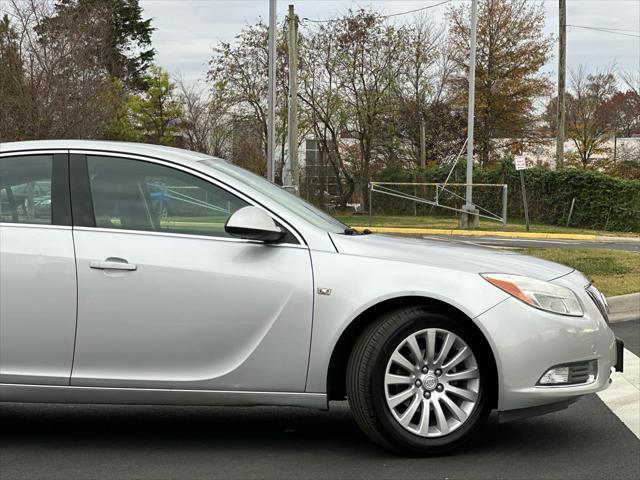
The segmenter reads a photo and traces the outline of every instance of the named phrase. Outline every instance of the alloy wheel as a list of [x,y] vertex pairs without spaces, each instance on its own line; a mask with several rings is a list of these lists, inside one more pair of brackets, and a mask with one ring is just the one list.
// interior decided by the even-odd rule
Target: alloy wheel
[[384,386],[387,405],[396,421],[406,430],[421,437],[435,438],[445,436],[460,427],[471,415],[478,400],[480,388],[480,375],[476,359],[470,347],[457,335],[445,329],[430,328],[413,333],[404,339],[393,352],[388,362],[385,373]]

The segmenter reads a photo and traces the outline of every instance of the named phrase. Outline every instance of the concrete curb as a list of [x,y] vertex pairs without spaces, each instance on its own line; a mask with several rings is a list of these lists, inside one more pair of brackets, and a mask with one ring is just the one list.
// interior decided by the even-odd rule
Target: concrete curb
[[611,297],[607,299],[610,311],[609,316],[609,320],[613,323],[640,319],[640,293],[634,293],[630,294]]
[[[375,233],[391,233],[421,235],[426,235],[431,234],[438,235],[461,236],[488,236],[512,238],[551,239],[583,240],[590,241],[597,240],[598,236],[591,234],[575,234],[553,233],[517,232],[493,231],[483,231],[475,230],[471,231],[448,229],[414,228],[404,227],[377,227],[355,226],[353,227],[362,229],[366,228]],[[612,237],[606,237],[611,241]]]
[[367,229],[375,233],[390,233],[420,235],[427,235],[431,234],[436,235],[463,236],[489,236],[506,238],[543,239],[558,239],[607,242],[619,242],[640,243],[640,237],[625,237],[603,236],[592,234],[547,233],[537,232],[519,232],[495,231],[469,230],[424,228],[406,227],[370,227],[362,225],[351,225],[355,228],[362,229]]
[[608,242],[614,242],[618,243],[622,242],[631,243],[640,243],[640,234],[639,236],[629,237],[623,237],[601,236],[597,236],[596,239],[597,241]]

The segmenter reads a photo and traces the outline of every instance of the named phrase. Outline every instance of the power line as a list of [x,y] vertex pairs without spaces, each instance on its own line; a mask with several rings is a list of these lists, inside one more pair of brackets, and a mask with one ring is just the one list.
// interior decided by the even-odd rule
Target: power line
[[[636,38],[640,38],[640,31],[627,29],[614,28],[592,27],[588,26],[567,24],[567,27],[572,27],[592,30],[618,35],[628,36]],[[384,15],[380,15],[379,18],[384,19],[416,13],[438,7],[458,0],[445,0],[438,3],[424,7],[396,13]],[[340,19],[314,19],[305,17],[300,20],[303,21],[307,21],[313,23],[328,23],[338,21]]]
[[634,31],[639,34],[624,33],[621,31],[616,31],[613,29],[586,26],[567,24],[568,27],[571,27],[592,30],[612,34],[632,37],[636,38],[640,38],[640,32]]
[[388,18],[405,15],[413,13],[415,13],[423,11],[440,6],[445,4],[450,3],[451,0],[446,0],[436,4],[432,5],[412,10],[383,16],[382,18]]
[[640,30],[622,29],[618,28],[606,27],[601,27],[604,28],[607,30],[616,31],[628,32],[635,33],[639,33],[640,35]]
[[[384,19],[415,13],[416,13],[437,7],[451,2],[453,0],[445,0],[436,4],[428,6],[407,11],[401,12],[385,15],[380,15],[379,18]],[[300,20],[304,21],[308,21],[314,23],[327,23],[337,21],[340,19],[323,19],[325,20],[317,19],[313,19],[305,17]]]

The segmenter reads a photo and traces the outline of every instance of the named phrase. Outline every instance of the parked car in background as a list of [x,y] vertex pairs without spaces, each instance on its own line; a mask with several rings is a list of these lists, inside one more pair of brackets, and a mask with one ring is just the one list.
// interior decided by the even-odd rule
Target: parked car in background
[[372,440],[392,450],[411,455],[442,454],[461,446],[478,432],[493,409],[504,421],[563,409],[581,396],[607,388],[612,368],[622,370],[622,346],[608,326],[606,300],[582,274],[565,266],[508,252],[443,242],[360,233],[266,180],[219,159],[187,151],[151,145],[63,140],[1,144],[0,151],[0,319],[0,401],[34,402],[212,405],[293,405],[327,410],[330,401],[347,399],[357,422]]
[[46,181],[37,181],[13,186],[11,190],[5,189],[0,190],[0,215],[7,215],[11,212],[35,219],[47,219],[51,206],[51,199],[50,182]]

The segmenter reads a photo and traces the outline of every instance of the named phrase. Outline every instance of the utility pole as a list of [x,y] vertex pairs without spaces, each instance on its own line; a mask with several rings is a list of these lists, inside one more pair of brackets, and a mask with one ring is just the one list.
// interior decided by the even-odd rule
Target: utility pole
[[[421,113],[420,117],[419,140],[420,144],[419,149],[419,158],[421,170],[418,180],[421,184],[425,182],[426,154],[426,128],[424,116]],[[422,185],[420,189],[420,194],[423,199],[426,195],[426,186]],[[414,202],[414,215],[418,216],[417,215],[418,211],[416,202]],[[415,191],[414,187],[414,196],[417,196]]]
[[557,130],[556,153],[556,168],[563,168],[564,154],[565,118],[565,88],[566,66],[566,0],[559,0],[559,51],[558,74],[557,114]]
[[297,113],[298,109],[297,94],[298,90],[297,75],[298,56],[297,39],[297,18],[294,11],[294,5],[289,5],[288,16],[288,36],[289,58],[289,98],[288,121],[288,161],[285,169],[284,180],[283,184],[288,187],[292,187],[293,192],[299,194],[298,142]]
[[267,121],[268,125],[267,146],[267,177],[269,181],[275,182],[275,114],[276,64],[275,60],[276,52],[276,38],[275,27],[277,11],[276,0],[269,0],[269,16],[268,39],[268,116]]
[[425,121],[421,115],[420,122],[420,149],[419,153],[420,161],[420,166],[423,170],[426,166],[426,135],[425,128],[426,130]]
[[473,177],[473,160],[474,138],[475,92],[476,43],[477,5],[477,0],[472,0],[471,17],[469,72],[468,114],[467,164],[466,167],[466,201],[463,210],[466,211],[460,215],[460,226],[467,228],[473,228],[477,227],[479,218],[478,212],[473,203],[473,193],[472,189]]

